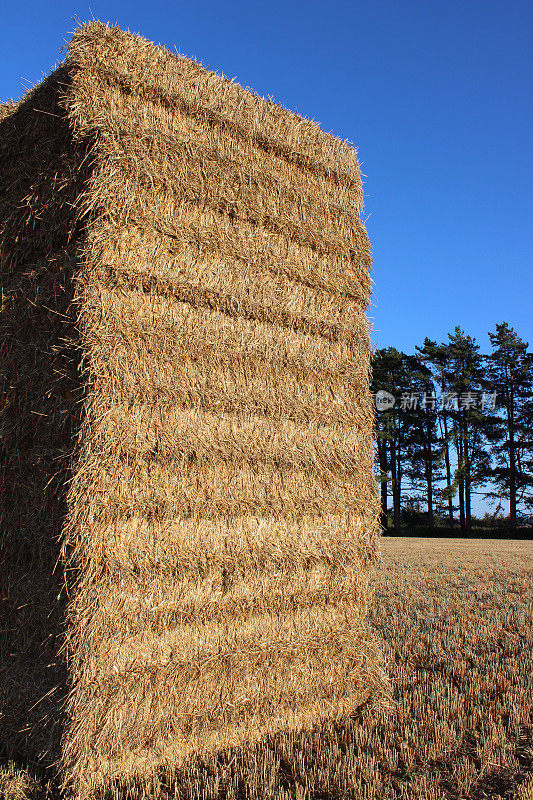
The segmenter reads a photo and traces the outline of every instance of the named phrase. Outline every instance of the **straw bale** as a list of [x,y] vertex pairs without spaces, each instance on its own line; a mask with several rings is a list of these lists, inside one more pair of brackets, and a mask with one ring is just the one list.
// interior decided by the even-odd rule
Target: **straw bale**
[[124,32],[101,24],[81,26],[69,45],[69,60],[77,67],[73,90],[71,111],[80,129],[93,130],[101,123],[106,127],[105,119],[97,103],[91,104],[92,93],[84,94],[82,88],[90,85],[93,74],[102,83],[119,90],[122,95],[133,95],[140,100],[156,102],[162,107],[161,116],[168,110],[178,109],[206,127],[221,127],[231,138],[250,140],[260,151],[274,154],[313,174],[322,175],[353,190],[353,199],[362,202],[360,173],[354,150],[334,137],[325,135],[315,123],[304,119],[236,84],[206,70],[192,60],[170,54],[166,49]]
[[[378,500],[373,474],[368,322],[370,247],[361,219],[361,178],[354,149],[304,119],[185,58],[117,29],[93,22],[76,30],[63,65],[6,114],[1,124],[7,169],[0,210],[3,295],[10,304],[1,335],[10,360],[2,404],[7,447],[17,453],[16,466],[6,473],[6,570],[38,564],[45,611],[60,620],[58,571],[52,569],[61,538],[69,598],[64,652],[70,683],[61,762],[65,789],[81,800],[127,791],[142,793],[158,775],[176,776],[187,760],[349,715],[383,686],[380,658],[366,626],[368,572],[377,558]],[[46,631],[43,613],[30,642],[42,641]],[[56,753],[57,732],[52,734],[47,753]],[[28,543],[25,556],[16,552],[15,541]]]

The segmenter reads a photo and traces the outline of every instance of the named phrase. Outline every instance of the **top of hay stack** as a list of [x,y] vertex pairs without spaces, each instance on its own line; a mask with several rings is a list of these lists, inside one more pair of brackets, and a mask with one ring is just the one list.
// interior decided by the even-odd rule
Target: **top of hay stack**
[[[201,179],[195,172],[187,176],[189,188],[179,191],[185,202],[199,202],[235,221],[266,228],[270,234],[281,235],[328,258],[308,270],[316,273],[313,283],[368,303],[370,259],[368,241],[358,215],[363,201],[361,177],[354,147],[321,130],[319,126],[202,67],[198,63],[116,28],[95,22],[80,26],[69,43],[67,61],[72,83],[66,92],[67,111],[78,135],[93,137],[103,145],[102,157],[110,154],[105,142],[121,140],[122,146],[114,148],[112,158],[132,167],[131,181],[157,182],[175,191],[178,182],[172,174],[176,164],[187,155],[204,164]],[[280,202],[274,207],[270,198],[278,195]],[[221,179],[229,185],[217,185]]]
[[99,83],[100,89],[95,98],[82,91],[89,88],[89,83],[77,85],[81,126],[98,128],[106,126],[106,117],[112,117],[117,105],[98,108],[103,92],[114,95],[118,104],[119,92],[150,103],[159,104],[170,111],[179,109],[203,124],[219,128],[240,139],[251,139],[258,148],[286,159],[291,163],[360,191],[360,174],[353,147],[322,131],[318,125],[204,68],[196,62],[173,53],[142,38],[98,22],[81,25],[69,43],[67,61],[78,69],[93,76],[92,88]]
[[[202,67],[198,63],[117,28],[95,21],[79,26],[70,41],[65,62],[16,104],[7,103],[0,108],[0,119],[20,108],[27,108],[35,97],[34,110],[45,111],[51,100],[44,90],[57,80],[59,86],[54,88],[60,108],[65,110],[75,135],[93,141],[97,161],[122,158],[122,167],[132,167],[131,182],[159,183],[175,189],[176,183],[168,173],[186,153],[204,162],[205,187],[191,180],[188,192],[181,191],[183,201],[197,202],[205,189],[213,192],[202,203],[235,221],[266,228],[270,234],[280,234],[326,258],[308,268],[314,285],[368,303],[370,290],[369,270],[371,263],[369,244],[359,214],[363,200],[361,176],[354,146],[322,131],[317,123],[310,121]],[[222,170],[227,170],[234,192],[214,189]],[[277,195],[282,202],[274,209],[266,196]],[[247,185],[255,200],[248,203],[248,194],[236,185]],[[114,186],[106,186],[106,201],[111,202]],[[122,142],[111,155],[110,141]],[[80,207],[88,199],[80,196]],[[305,282],[308,275],[297,274]]]

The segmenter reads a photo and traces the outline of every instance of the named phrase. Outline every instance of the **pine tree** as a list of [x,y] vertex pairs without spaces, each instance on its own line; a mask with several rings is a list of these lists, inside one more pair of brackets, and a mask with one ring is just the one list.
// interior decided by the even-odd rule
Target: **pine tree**
[[436,483],[442,479],[442,454],[439,437],[437,400],[432,372],[420,357],[410,355],[407,361],[409,369],[411,392],[409,408],[412,418],[408,431],[406,454],[407,462],[405,471],[413,487],[419,487],[425,498],[428,524],[431,529],[434,525],[435,512]]
[[448,335],[448,362],[446,366],[446,377],[450,392],[449,398],[453,423],[453,436],[457,457],[457,468],[456,472],[459,495],[460,527],[463,532],[471,529],[471,495],[477,472],[476,462],[480,455],[483,418],[477,408],[477,399],[482,390],[484,383],[483,361],[476,341],[457,325],[453,334]]
[[520,504],[531,505],[531,492],[533,485],[532,421],[533,417],[532,397],[533,383],[533,353],[528,352],[528,344],[521,339],[513,328],[505,322],[497,325],[494,333],[488,332],[493,351],[488,358],[488,374],[493,391],[497,393],[498,411],[492,416],[491,442],[496,461],[496,465],[491,474],[496,487],[509,498],[509,518],[511,533],[516,532],[518,508]]
[[[439,403],[437,407],[437,417],[440,433],[440,453],[444,460],[446,485],[442,492],[442,496],[447,506],[449,527],[453,527],[454,521],[454,512],[453,499],[457,490],[456,482],[452,477],[452,472],[450,452],[450,445],[452,438],[452,429],[451,410],[446,403]],[[449,397],[450,389],[448,384],[449,362],[450,357],[448,345],[444,344],[437,345],[437,342],[426,337],[422,347],[416,347],[419,357],[431,370],[433,381],[437,388],[440,398]]]
[[399,531],[401,523],[401,511],[402,481],[404,473],[407,430],[410,420],[406,414],[402,413],[401,404],[398,400],[409,388],[409,379],[408,356],[394,347],[375,350],[373,358],[373,379],[372,388],[373,392],[386,391],[396,399],[394,404],[390,409],[376,413],[376,446],[380,471],[382,506],[382,514],[384,518],[388,511],[388,485],[390,484],[393,503],[393,523],[395,530]]

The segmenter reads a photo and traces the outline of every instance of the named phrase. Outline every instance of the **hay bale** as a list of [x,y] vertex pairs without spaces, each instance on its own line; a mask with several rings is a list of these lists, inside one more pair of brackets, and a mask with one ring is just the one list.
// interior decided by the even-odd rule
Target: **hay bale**
[[[187,759],[350,714],[382,686],[382,672],[366,623],[368,570],[375,561],[379,506],[373,472],[368,324],[370,248],[359,213],[363,197],[354,148],[322,132],[319,127],[182,57],[118,29],[92,22],[79,28],[70,43],[65,63],[4,119],[14,172],[23,170],[17,199],[7,191],[2,214],[2,280],[18,283],[38,263],[38,286],[56,287],[60,300],[21,288],[24,313],[44,316],[49,303],[58,317],[55,346],[39,331],[45,371],[61,384],[61,402],[49,403],[46,433],[31,419],[33,443],[50,440],[41,462],[44,476],[56,451],[75,452],[65,517],[60,498],[53,529],[60,523],[70,594],[67,652],[71,687],[63,749],[65,784],[80,798],[96,797],[113,788],[141,791],[160,774],[172,775]],[[32,396],[47,394],[23,363],[18,385],[7,393],[20,472],[36,470],[15,427],[32,416]],[[26,130],[46,127],[47,153],[21,169],[14,156],[37,146]],[[24,324],[11,315],[2,336],[23,341]],[[13,498],[8,522],[17,537],[21,535]],[[24,541],[44,535],[26,522]],[[40,184],[54,188],[41,202]],[[80,357],[77,385],[71,375]],[[61,357],[70,369],[56,369]]]

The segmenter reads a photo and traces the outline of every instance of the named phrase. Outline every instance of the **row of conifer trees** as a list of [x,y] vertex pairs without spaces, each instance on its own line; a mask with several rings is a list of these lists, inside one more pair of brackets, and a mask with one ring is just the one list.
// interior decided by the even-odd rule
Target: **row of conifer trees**
[[473,524],[472,502],[474,494],[483,495],[493,510],[493,519],[502,513],[507,517],[510,536],[533,512],[533,354],[515,330],[504,322],[489,334],[491,353],[484,356],[475,340],[457,326],[443,344],[426,338],[413,356],[389,347],[375,350],[373,356],[373,392],[377,406],[375,426],[376,465],[381,488],[383,527],[399,530],[405,520],[418,518],[431,528],[438,522],[468,532]]

